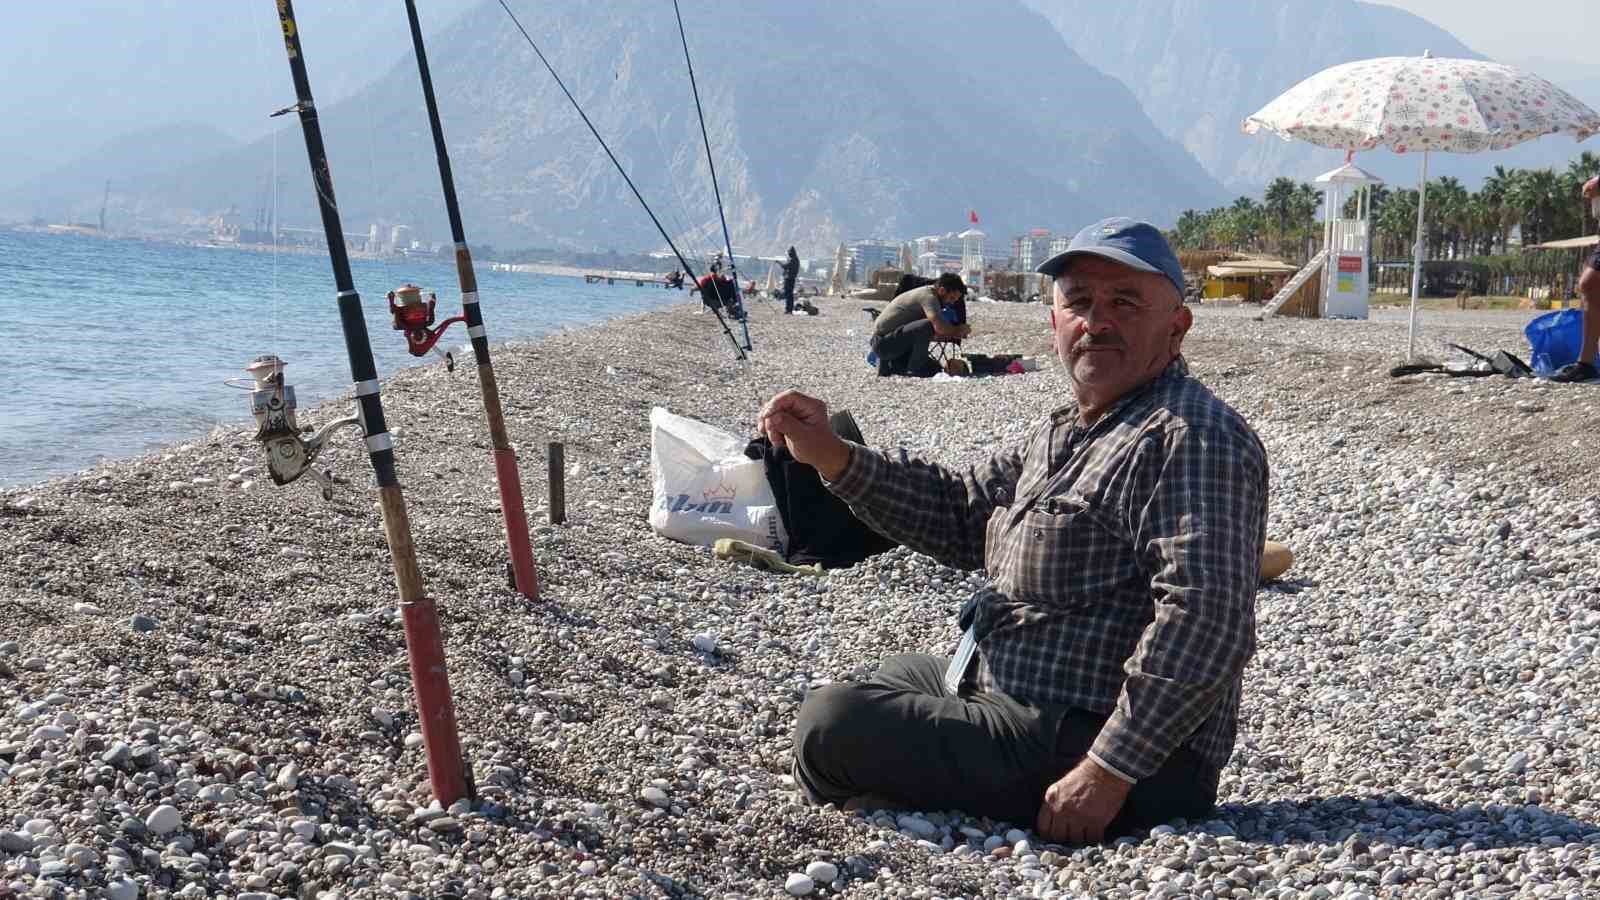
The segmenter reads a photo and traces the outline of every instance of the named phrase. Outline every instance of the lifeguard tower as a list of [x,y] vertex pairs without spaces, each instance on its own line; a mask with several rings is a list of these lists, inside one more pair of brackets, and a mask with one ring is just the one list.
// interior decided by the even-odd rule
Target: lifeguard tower
[[957,235],[962,241],[962,277],[968,288],[975,296],[981,295],[984,288],[985,250],[985,233],[973,227]]
[[[1367,319],[1369,306],[1368,264],[1370,248],[1370,187],[1382,183],[1381,179],[1348,162],[1344,165],[1317,177],[1314,182],[1324,190],[1325,260],[1322,276],[1323,315],[1330,318]],[[1345,218],[1345,206],[1352,197],[1355,201],[1354,217]]]

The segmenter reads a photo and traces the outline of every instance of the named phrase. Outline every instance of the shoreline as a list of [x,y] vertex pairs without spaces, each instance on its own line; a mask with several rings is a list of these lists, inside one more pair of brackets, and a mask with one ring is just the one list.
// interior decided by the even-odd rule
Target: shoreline
[[[174,430],[152,438],[143,452],[115,456],[103,456],[83,466],[12,484],[0,483],[0,501],[8,494],[25,493],[61,482],[84,478],[93,473],[122,464],[186,451],[219,436],[253,432],[254,427],[246,414],[214,420],[207,426],[188,431]],[[500,355],[565,333],[625,323],[632,319],[658,314],[659,309],[627,313],[585,324],[578,328],[562,325],[543,335],[509,338],[491,343],[492,352],[498,368]],[[437,368],[443,373],[446,363],[435,356],[428,356],[381,374],[379,380],[383,391],[387,392],[391,381],[409,372]],[[323,399],[297,411],[303,425],[309,415],[326,415],[328,408],[342,403],[353,410],[351,387],[344,383],[333,397]],[[458,370],[475,369],[470,344],[453,345]],[[247,399],[247,393],[240,391],[240,397]],[[241,399],[240,410],[248,405]],[[296,384],[296,378],[290,377],[290,384]]]
[[[856,301],[824,299],[819,317],[786,317],[754,304],[755,362],[738,366],[713,323],[679,306],[496,348],[496,367],[527,496],[544,599],[531,605],[506,588],[494,472],[471,366],[406,368],[386,378],[383,394],[426,586],[439,601],[462,738],[482,802],[461,814],[431,813],[389,563],[360,442],[339,439],[323,459],[344,481],[329,504],[307,483],[270,487],[248,427],[21,490],[0,491],[0,618],[11,624],[0,646],[0,807],[12,812],[0,832],[33,829],[0,850],[0,883],[25,892],[44,879],[92,891],[123,877],[150,897],[239,895],[442,896],[783,896],[786,877],[820,860],[839,869],[828,896],[1184,896],[1216,884],[1257,896],[1450,896],[1504,883],[1539,896],[1586,896],[1600,876],[1600,744],[1586,724],[1600,719],[1600,575],[1600,510],[1587,461],[1577,455],[1600,394],[1585,386],[1386,374],[1406,344],[1403,315],[1356,322],[1253,319],[1233,310],[1199,310],[1185,351],[1195,374],[1257,427],[1273,468],[1269,535],[1295,550],[1296,568],[1257,595],[1259,649],[1246,674],[1240,738],[1214,815],[1099,851],[1032,845],[1004,858],[989,851],[1032,823],[1000,823],[942,810],[854,815],[801,805],[788,779],[789,726],[808,687],[863,676],[892,652],[950,652],[955,610],[981,579],[900,549],[822,578],[758,573],[650,534],[649,407],[658,404],[743,435],[766,397],[792,386],[851,410],[870,443],[973,464],[1063,403],[1067,387],[1054,363],[1028,375],[945,381],[876,378],[862,360],[867,321]],[[974,352],[1047,353],[1042,309],[993,303],[974,310]],[[1426,317],[1427,342],[1513,350],[1520,319],[1473,313]],[[543,446],[566,443],[568,524],[546,523]],[[144,824],[161,805],[177,812],[177,830],[158,837]],[[300,411],[302,424],[322,424],[349,407],[336,402]]]
[[[107,240],[128,241],[204,249],[221,249],[270,254],[275,253],[323,257],[327,255],[326,249],[295,244],[267,244],[127,233],[101,233],[93,226],[67,225],[36,226],[25,224],[0,224],[0,230],[37,235],[86,237]],[[659,278],[660,274],[587,268],[550,263],[514,263],[474,258],[474,265],[500,271],[578,278],[588,276],[613,277],[618,279]],[[351,259],[385,262],[420,260],[448,266],[454,266],[454,256],[434,253],[412,255],[396,253],[375,253],[351,249],[346,252]]]

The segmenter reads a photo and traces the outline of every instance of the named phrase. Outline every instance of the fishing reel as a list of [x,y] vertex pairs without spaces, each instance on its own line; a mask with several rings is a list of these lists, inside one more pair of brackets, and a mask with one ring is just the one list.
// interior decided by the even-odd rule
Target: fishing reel
[[266,450],[268,472],[275,485],[286,485],[308,472],[320,484],[323,500],[331,500],[333,495],[333,478],[331,469],[315,470],[313,464],[333,432],[346,426],[356,426],[366,431],[358,414],[331,422],[308,438],[295,420],[296,402],[294,388],[285,383],[283,371],[286,364],[274,354],[256,357],[246,368],[254,383],[251,398],[251,410],[258,425],[256,437]]
[[435,350],[435,345],[448,327],[452,324],[465,321],[465,316],[454,316],[444,320],[434,327],[435,317],[436,295],[430,291],[424,301],[420,287],[408,283],[388,293],[389,306],[393,319],[393,329],[404,332],[411,355],[421,357],[433,350],[445,358],[449,372],[454,370],[453,354]]

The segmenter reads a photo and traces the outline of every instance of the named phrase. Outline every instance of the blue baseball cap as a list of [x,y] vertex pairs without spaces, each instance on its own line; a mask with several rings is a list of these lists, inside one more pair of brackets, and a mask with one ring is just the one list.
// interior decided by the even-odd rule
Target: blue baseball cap
[[1165,276],[1174,285],[1180,299],[1184,297],[1186,289],[1184,274],[1180,262],[1161,232],[1151,224],[1124,217],[1112,217],[1097,222],[1079,231],[1074,237],[1066,250],[1050,258],[1038,266],[1036,272],[1054,279],[1062,274],[1074,258],[1086,255],[1098,256],[1127,266],[1136,270]]

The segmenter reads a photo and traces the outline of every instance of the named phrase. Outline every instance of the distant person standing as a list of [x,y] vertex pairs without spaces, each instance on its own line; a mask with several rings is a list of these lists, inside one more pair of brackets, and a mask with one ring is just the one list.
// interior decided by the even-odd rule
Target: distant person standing
[[782,270],[783,276],[782,295],[784,299],[786,315],[794,312],[795,286],[800,267],[800,261],[795,247],[791,245],[788,249],[787,260],[783,263]]
[[[1550,377],[1551,381],[1567,383],[1589,382],[1600,379],[1600,372],[1595,365],[1597,347],[1600,343],[1600,245],[1597,246],[1578,282],[1578,289],[1584,301],[1582,340],[1577,361],[1562,368]],[[1600,193],[1600,177],[1590,179],[1582,186],[1582,195],[1585,201],[1592,202]]]

